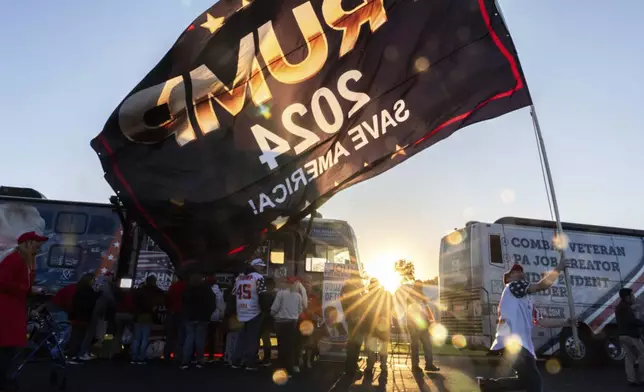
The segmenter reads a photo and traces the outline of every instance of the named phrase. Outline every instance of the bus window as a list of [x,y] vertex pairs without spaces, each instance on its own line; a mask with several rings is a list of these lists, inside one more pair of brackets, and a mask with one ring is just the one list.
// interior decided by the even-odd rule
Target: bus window
[[53,229],[54,211],[52,210],[44,210],[39,208],[39,213],[45,222],[45,229],[44,227],[45,232],[49,232]]
[[325,263],[346,264],[351,264],[352,256],[349,247],[345,246],[340,246],[321,244],[310,244],[306,253],[306,263],[305,267],[307,272],[324,272]]
[[49,251],[48,266],[54,268],[75,268],[79,265],[82,251],[81,247],[77,246],[52,245]]
[[118,221],[111,216],[96,215],[92,215],[87,232],[87,234],[94,235],[114,235]]
[[503,264],[503,260],[501,243],[501,239],[500,235],[489,235],[490,255],[490,259],[491,263],[496,264]]
[[273,264],[284,264],[285,256],[285,246],[284,241],[271,241],[270,248],[270,262]]
[[57,217],[55,231],[62,234],[83,234],[86,229],[88,217],[87,214],[81,213],[76,213],[60,212]]

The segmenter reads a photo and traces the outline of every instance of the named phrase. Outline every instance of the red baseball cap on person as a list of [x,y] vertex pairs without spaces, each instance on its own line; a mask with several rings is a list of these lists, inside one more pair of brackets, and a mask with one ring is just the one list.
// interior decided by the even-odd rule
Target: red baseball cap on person
[[46,242],[49,238],[45,236],[42,236],[33,231],[28,232],[24,233],[18,237],[17,242],[19,244],[29,241]]
[[524,271],[523,267],[519,264],[514,264],[503,276],[504,284],[507,284],[511,273],[516,272],[524,272]]
[[514,272],[518,271],[520,272],[524,272],[524,271],[523,267],[519,264],[514,264],[510,269],[508,272]]
[[287,278],[287,282],[291,284],[292,284],[298,281],[297,277],[293,276],[288,276]]

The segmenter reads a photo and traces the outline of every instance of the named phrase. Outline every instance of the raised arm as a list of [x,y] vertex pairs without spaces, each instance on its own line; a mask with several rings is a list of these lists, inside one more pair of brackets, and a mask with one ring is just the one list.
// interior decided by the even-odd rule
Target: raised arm
[[526,291],[530,294],[549,289],[557,280],[561,272],[566,268],[567,264],[567,260],[562,257],[558,265],[551,271],[542,278],[539,282],[534,284],[529,284]]

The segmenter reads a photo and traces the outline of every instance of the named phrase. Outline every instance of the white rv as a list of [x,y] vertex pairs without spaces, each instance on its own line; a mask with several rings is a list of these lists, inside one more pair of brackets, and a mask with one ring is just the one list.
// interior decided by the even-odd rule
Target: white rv
[[[493,223],[469,222],[465,227],[442,238],[439,271],[440,299],[443,311],[441,321],[451,335],[465,335],[470,348],[488,349],[496,332],[499,300],[504,286],[501,275],[515,263],[522,265],[529,281],[537,283],[545,272],[552,270],[558,261],[559,254],[552,242],[555,234],[555,222],[508,217],[500,219]],[[644,292],[644,231],[607,227],[564,223],[563,228],[568,240],[565,250],[576,314],[580,322],[580,351],[574,351],[571,328],[535,328],[533,338],[538,355],[548,356],[558,354],[566,363],[584,363],[601,358],[613,361],[621,361],[625,355],[617,340],[614,310],[619,301],[618,292],[621,287],[631,287],[636,296]],[[533,301],[544,317],[562,319],[569,318],[568,295],[562,273],[558,282],[548,291],[533,296]]]

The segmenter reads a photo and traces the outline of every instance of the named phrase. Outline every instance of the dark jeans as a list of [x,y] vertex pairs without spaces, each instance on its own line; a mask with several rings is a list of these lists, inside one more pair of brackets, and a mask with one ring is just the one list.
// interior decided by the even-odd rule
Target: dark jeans
[[126,328],[128,327],[132,328],[133,322],[133,315],[126,313],[116,313],[115,316],[116,331],[115,340],[118,343],[114,345],[114,352],[111,353],[112,356],[118,354],[122,353],[123,337]]
[[184,323],[185,339],[183,346],[182,363],[184,365],[188,365],[193,357],[193,353],[195,354],[197,363],[202,364],[204,360],[204,354],[206,342],[206,338],[208,327],[208,322],[194,321],[187,321]]
[[171,360],[171,353],[174,353],[174,359],[181,361],[184,341],[185,341],[185,334],[183,322],[181,315],[177,313],[174,313],[167,316],[165,324],[166,330],[166,343],[164,347],[164,360]]
[[139,362],[144,362],[147,358],[147,350],[149,343],[150,336],[151,332],[152,324],[142,323],[135,323],[134,328],[134,334],[132,342],[132,361]]
[[77,323],[72,325],[72,329],[70,338],[67,346],[68,348],[68,356],[71,358],[75,358],[81,355],[81,347],[86,335],[89,328],[89,324],[85,323]]
[[358,362],[362,345],[365,339],[365,334],[361,328],[357,328],[349,323],[348,327],[349,339],[347,343],[346,353],[345,372],[349,375],[353,375],[357,373],[358,367]]
[[297,358],[295,350],[296,348],[296,340],[298,335],[297,330],[297,321],[293,320],[294,321],[284,321],[276,322],[275,326],[278,342],[278,359],[281,366],[289,371],[298,364],[295,361]]
[[[542,380],[536,364],[536,360],[532,354],[523,347],[512,363],[512,368],[516,371],[517,376],[513,377],[494,379],[481,379],[481,392],[512,391],[520,390],[528,392],[542,392]],[[507,354],[506,358],[511,357]]]
[[263,362],[270,362],[272,354],[271,332],[270,330],[266,330],[261,333],[260,339],[262,344],[263,356]]
[[417,328],[408,326],[410,337],[410,341],[411,357],[412,367],[419,367],[419,347],[422,343],[425,360],[425,366],[429,366],[433,365],[433,350],[430,335],[427,329],[420,330]]
[[251,367],[252,368],[257,366],[257,355],[259,348],[259,340],[262,323],[262,315],[260,314],[254,318],[243,323],[243,327],[239,332],[234,353],[232,360],[232,363],[237,366],[243,364],[247,367]]
[[18,349],[15,347],[0,347],[0,391],[4,391],[8,386],[12,370],[12,361],[16,354]]
[[270,362],[272,353],[271,333],[275,327],[274,326],[274,319],[270,315],[264,314],[262,321],[261,334],[260,338],[263,351],[263,362]]
[[216,351],[217,343],[218,331],[220,328],[220,323],[210,322],[207,328],[206,343],[206,350],[210,355],[210,359],[214,361],[214,355]]
[[301,320],[298,320],[296,324],[296,335],[294,345],[295,364],[297,367],[303,358],[302,353],[304,346],[305,341],[308,337],[303,336],[299,331],[300,331]]
[[91,321],[89,324],[81,345],[79,354],[82,355],[90,354],[92,344],[96,338],[96,336],[99,326],[104,320],[107,308],[107,304],[104,298],[100,298],[97,302],[94,309]]

